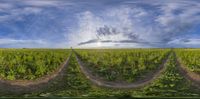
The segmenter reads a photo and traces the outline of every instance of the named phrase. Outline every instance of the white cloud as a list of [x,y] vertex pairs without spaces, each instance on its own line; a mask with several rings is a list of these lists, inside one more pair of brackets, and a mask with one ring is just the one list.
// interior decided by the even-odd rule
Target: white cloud
[[[199,1],[179,0],[167,0],[163,1],[157,0],[139,1],[123,1],[124,3],[118,5],[106,6],[100,10],[93,6],[84,8],[88,10],[80,9],[76,5],[75,13],[81,11],[83,12],[76,14],[77,20],[73,20],[73,22],[78,21],[76,27],[75,25],[72,29],[70,25],[70,30],[66,30],[71,32],[66,34],[65,36],[68,42],[66,44],[64,41],[56,45],[60,47],[67,45],[77,46],[77,44],[85,42],[90,42],[91,44],[81,46],[90,46],[88,47],[96,46],[96,41],[102,41],[105,46],[112,46],[119,45],[117,46],[140,47],[140,46],[144,47],[164,46],[168,46],[171,44],[178,45],[176,44],[189,45],[189,44],[194,45],[199,41],[193,38],[189,38],[191,42],[185,42],[176,38],[181,38],[186,35],[190,35],[192,27],[200,24],[200,5]],[[15,4],[11,2],[4,3],[0,3],[0,12],[7,12],[0,15],[0,22],[12,21],[16,21],[23,20],[25,15],[38,14],[49,8],[57,8],[62,6],[67,7],[74,4],[73,2],[64,1],[46,0],[29,0],[24,1],[18,0]],[[151,6],[139,5],[141,4],[146,4]],[[23,6],[18,9],[17,5]],[[67,16],[65,20],[70,20]],[[46,44],[49,46],[53,44],[51,41],[52,44]],[[71,24],[68,22],[67,26]],[[91,4],[88,1],[87,4]],[[98,30],[101,30],[99,34]],[[83,4],[79,2],[78,4]]]
[[22,18],[26,15],[34,14],[37,14],[41,12],[48,7],[61,8],[64,6],[72,5],[74,4],[68,1],[64,1],[48,0],[14,0],[16,1],[12,1],[0,2],[0,13],[7,13],[5,14],[1,14],[0,17],[0,22],[4,22],[10,20],[18,21],[22,19],[24,19]]
[[[72,36],[68,36],[68,37],[74,45],[81,42],[85,42],[92,43],[92,39],[96,43],[95,39],[99,39],[103,41],[109,40],[112,41],[131,40],[135,39],[138,43],[143,42],[148,42],[150,46],[159,46],[161,45],[168,46],[168,43],[174,40],[178,37],[184,36],[185,35],[189,35],[191,28],[196,25],[200,24],[200,4],[195,1],[188,1],[182,0],[184,1],[176,1],[156,2],[157,3],[152,2],[146,3],[157,8],[152,10],[150,9],[145,9],[141,6],[137,5],[139,1],[135,1],[132,6],[127,6],[113,7],[99,13],[93,13],[89,11],[85,12],[79,19],[78,23],[79,27],[75,27],[72,32],[73,32]],[[117,34],[113,33],[109,33],[106,35],[96,36],[98,28],[104,27],[104,25],[110,28],[110,30],[113,28],[117,30]],[[139,45],[148,46],[148,44],[142,43]],[[158,12],[160,14],[154,14]],[[146,2],[139,2],[144,3]],[[133,36],[133,38],[130,37]]]
[[[78,26],[71,30],[73,32],[71,33],[66,35],[67,38],[70,39],[70,44],[72,44],[74,46],[81,42],[86,42],[90,40],[97,39],[99,39],[99,41],[104,41],[109,40],[113,41],[132,40],[136,38],[131,38],[131,36],[133,37],[140,34],[137,31],[143,30],[138,28],[136,27],[136,23],[138,23],[142,21],[140,19],[146,16],[148,14],[143,9],[139,8],[134,8],[134,9],[127,7],[123,6],[119,8],[107,9],[107,10],[102,12],[102,17],[100,17],[89,11],[86,11],[78,15]],[[112,35],[98,35],[97,29],[104,28],[105,26],[108,27],[108,28],[111,33],[113,28],[114,29],[119,33],[112,33]],[[132,20],[132,18],[133,17],[137,20]],[[86,45],[88,46],[92,45],[90,44],[91,45]],[[141,25],[139,24],[138,24],[137,25]]]
[[18,0],[19,5],[27,6],[32,7],[44,8],[48,7],[61,8],[66,8],[67,6],[71,6],[75,5],[75,3],[70,1],[64,0],[25,0],[21,1],[23,0]]
[[176,39],[172,41],[168,42],[168,44],[175,44],[186,45],[184,44],[191,45],[200,45],[200,39],[198,38],[192,38],[186,39],[180,38],[182,39],[178,38],[180,39]]
[[13,5],[8,3],[0,3],[0,12],[6,9],[10,9],[13,8]]
[[55,43],[53,42],[46,41],[42,39],[33,39],[35,40],[31,39],[27,40],[28,39],[24,40],[26,39],[19,39],[7,38],[3,38],[1,39],[0,40],[0,47],[9,48],[17,48],[15,47],[20,48],[67,48],[67,47],[69,48],[70,46],[65,46],[66,44],[66,42]]
[[7,13],[5,14],[0,15],[0,22],[3,22],[11,20],[13,21],[17,21],[22,20],[25,15],[36,14],[40,13],[42,10],[41,8],[33,7],[27,7],[17,8],[13,6],[12,8],[7,8],[1,11],[0,10],[0,14],[2,12],[3,13]]
[[101,43],[99,46],[98,42],[94,43],[90,43],[86,45],[74,46],[76,48],[125,48],[129,47],[138,48],[145,48],[152,47],[154,46],[146,45],[144,47],[144,45],[136,43],[122,43],[124,44],[118,43],[109,42],[107,43]]
[[164,5],[160,6],[160,10],[164,13],[160,15],[159,15],[157,19],[155,20],[157,21],[163,25],[164,26],[168,26],[174,23],[180,23],[178,24],[183,23],[181,24],[188,23],[192,23],[196,21],[199,21],[199,16],[196,14],[200,13],[200,6],[197,2],[195,3],[190,2],[184,3],[176,2],[172,2],[174,3],[168,3]]
[[57,6],[61,3],[59,1],[51,0],[27,0],[20,2],[24,4],[24,5],[33,6],[43,7],[48,6]]
[[80,14],[77,15],[79,23],[78,29],[74,29],[70,31],[73,33],[69,33],[66,35],[67,39],[71,40],[70,41],[69,43],[73,46],[74,46],[80,42],[80,40],[82,41],[86,41],[92,39],[92,38],[96,38],[96,29],[103,25],[101,22],[102,20],[97,17],[94,16],[93,13],[89,12],[91,11],[87,11],[85,12],[84,12]]
[[26,40],[20,39],[22,40],[18,39],[20,40],[16,39],[8,38],[2,38],[4,39],[0,39],[0,45],[7,44],[13,44],[22,43],[26,44],[26,43],[28,44],[33,43],[40,44],[44,44],[46,43],[42,40]]

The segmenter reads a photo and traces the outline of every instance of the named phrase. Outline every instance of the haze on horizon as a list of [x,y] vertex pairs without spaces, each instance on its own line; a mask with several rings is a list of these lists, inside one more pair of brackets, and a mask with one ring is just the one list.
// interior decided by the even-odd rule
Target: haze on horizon
[[130,48],[149,48],[184,47],[189,47],[200,48],[200,0],[127,0],[58,0],[0,0],[0,48],[65,48],[69,47],[82,48],[94,47],[123,48],[121,47]]

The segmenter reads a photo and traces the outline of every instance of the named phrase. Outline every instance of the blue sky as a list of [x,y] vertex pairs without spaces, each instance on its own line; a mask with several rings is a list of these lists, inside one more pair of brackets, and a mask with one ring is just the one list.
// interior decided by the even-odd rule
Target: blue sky
[[140,48],[153,47],[200,47],[200,0],[0,0],[0,48],[58,48],[77,47],[81,48],[90,47],[117,47],[115,48],[124,47]]

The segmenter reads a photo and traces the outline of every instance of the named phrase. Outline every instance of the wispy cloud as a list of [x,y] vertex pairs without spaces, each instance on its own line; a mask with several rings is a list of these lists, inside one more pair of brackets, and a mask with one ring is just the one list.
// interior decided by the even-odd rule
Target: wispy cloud
[[[48,8],[55,8],[53,9],[57,8],[68,7],[66,6],[74,5],[74,3],[73,2],[65,1],[48,0],[12,0],[14,1],[10,1],[0,2],[0,22],[11,20],[15,21],[19,21],[19,19],[23,19],[25,16],[26,15],[37,14]],[[2,13],[4,14],[1,14]]]
[[0,12],[1,12],[5,9],[9,9],[13,8],[13,5],[8,3],[0,3]]
[[5,39],[0,39],[0,44],[10,44],[23,43],[34,43],[41,44],[45,44],[45,42],[41,40],[20,40],[8,38],[3,38]]
[[133,42],[138,42],[137,40],[141,39],[136,35],[140,34],[133,29],[138,27],[134,27],[135,24],[133,23],[137,23],[141,21],[140,19],[136,20],[132,20],[131,16],[132,17],[138,18],[142,18],[146,16],[147,15],[145,11],[142,9],[130,9],[132,8],[122,6],[120,9],[114,9],[116,8],[106,10],[102,12],[102,17],[97,16],[93,13],[89,11],[84,12],[80,14],[81,17],[78,16],[79,22],[78,30],[76,26],[74,30],[71,31],[74,33],[68,34],[72,36],[68,36],[71,41],[71,43],[75,44],[79,43],[79,45],[83,45],[89,43],[93,43],[97,42],[97,40],[102,42],[107,41],[115,43],[120,42],[126,41]]
[[4,3],[0,2],[0,22],[11,21],[18,21],[22,19],[27,15],[34,14],[36,14],[42,11],[42,9],[37,7],[29,6],[25,6],[25,5],[21,7],[17,7],[19,6],[14,4],[15,3],[10,3],[8,2]]
[[23,2],[19,1],[19,2],[25,5],[29,6],[42,7],[47,7],[52,6],[50,7],[55,6],[59,6],[61,2],[54,0],[27,0],[25,1],[21,1]]
[[0,47],[2,47],[6,45],[8,46],[12,46],[17,44],[21,44],[30,46],[34,47],[35,46],[31,46],[36,44],[39,45],[44,45],[47,43],[42,40],[30,40],[16,39],[6,38],[2,38],[4,39],[0,39]]
[[[179,1],[158,2],[154,3],[153,1],[136,1],[123,3],[127,5],[125,5],[109,8],[101,12],[97,13],[90,11],[83,12],[79,18],[79,23],[77,27],[72,31],[73,35],[68,37],[73,45],[77,44],[83,46],[87,46],[87,44],[92,44],[95,46],[97,42],[112,42],[113,46],[117,43],[122,43],[122,45],[125,43],[137,43],[146,46],[146,45],[154,47],[164,47],[162,46],[170,47],[169,43],[177,39],[177,38],[186,36],[190,34],[194,26],[200,25],[200,4],[196,1],[187,1],[185,0]],[[145,4],[152,7],[149,9],[145,8]]]
[[175,39],[172,41],[168,42],[169,45],[171,45],[171,47],[192,47],[199,48],[200,44],[200,39],[198,38],[188,38],[190,39],[186,38],[178,38],[180,39]]
[[[60,29],[58,28],[64,28],[58,26],[62,26],[61,21],[58,25],[59,21],[56,17],[63,17],[58,15],[55,13],[54,15],[54,12],[58,12],[60,10],[64,10],[59,8],[65,6],[72,4],[66,1],[45,0],[15,0],[11,1],[0,1],[0,38],[1,40],[0,47],[6,46],[7,47],[24,47],[22,46],[29,47],[66,47],[65,43],[63,43],[67,41],[60,41],[59,44],[55,44],[60,40],[62,39],[62,34],[61,32],[58,36],[56,33],[58,33]],[[63,21],[65,19],[59,19]]]
[[[60,0],[22,0],[6,1],[0,1],[0,30],[1,44],[4,46],[19,46],[21,47],[31,45],[41,47],[41,45],[47,47],[71,47],[69,46],[78,47],[88,47],[97,46],[97,43],[102,43],[101,46],[120,47],[170,47],[179,45],[183,47],[188,47],[189,45],[200,46],[198,43],[200,19],[200,2],[196,0],[133,0],[118,0],[117,2],[104,0],[100,1],[92,1],[88,0],[84,1]],[[198,37],[193,36],[195,33]]]

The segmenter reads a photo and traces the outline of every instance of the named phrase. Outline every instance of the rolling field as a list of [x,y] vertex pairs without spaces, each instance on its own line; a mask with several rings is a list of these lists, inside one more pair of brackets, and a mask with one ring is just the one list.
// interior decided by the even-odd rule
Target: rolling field
[[[0,93],[1,96],[6,96],[11,93],[13,96],[28,97],[36,96],[43,97],[101,97],[105,96],[116,97],[161,97],[165,96],[174,97],[200,97],[200,88],[199,57],[200,49],[72,49],[74,50],[66,49],[0,49],[0,77],[2,78],[0,81],[0,87],[8,83],[8,87],[1,88]],[[30,81],[32,81],[25,86],[23,85]],[[45,80],[45,77],[50,79]],[[31,86],[37,87],[35,89]],[[19,88],[19,92],[16,88]],[[14,89],[16,91],[10,91]],[[25,91],[30,89],[30,91]]]

